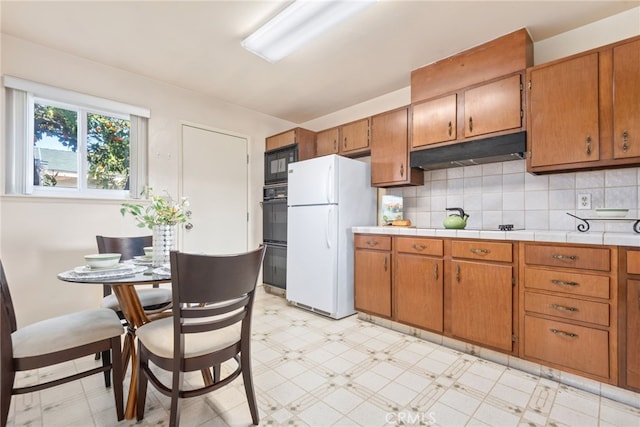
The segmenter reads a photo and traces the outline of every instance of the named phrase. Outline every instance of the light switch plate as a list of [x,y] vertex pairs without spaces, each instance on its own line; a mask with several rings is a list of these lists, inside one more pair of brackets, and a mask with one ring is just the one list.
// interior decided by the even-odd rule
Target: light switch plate
[[577,209],[580,210],[587,210],[591,209],[591,194],[587,193],[581,193],[579,194],[578,195],[578,202]]

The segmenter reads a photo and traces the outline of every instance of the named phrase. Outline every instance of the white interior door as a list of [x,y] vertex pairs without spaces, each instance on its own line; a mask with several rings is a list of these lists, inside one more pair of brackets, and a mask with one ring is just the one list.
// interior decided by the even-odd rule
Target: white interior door
[[182,124],[181,195],[189,198],[192,215],[187,225],[182,225],[180,232],[180,250],[193,253],[220,254],[238,253],[248,250],[248,168],[247,159],[248,141],[244,138],[190,125]]

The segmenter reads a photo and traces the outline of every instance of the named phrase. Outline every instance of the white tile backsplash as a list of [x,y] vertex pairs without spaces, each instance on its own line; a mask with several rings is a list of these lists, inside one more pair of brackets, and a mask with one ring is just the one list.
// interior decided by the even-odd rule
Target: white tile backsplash
[[[467,229],[496,228],[498,224],[514,224],[515,228],[556,232],[576,232],[576,226],[582,222],[566,214],[587,218],[595,217],[594,209],[603,207],[630,208],[628,218],[637,218],[640,214],[640,168],[627,168],[602,171],[590,171],[543,175],[527,174],[525,159],[481,165],[470,166],[425,172],[425,186],[386,190],[387,193],[403,195],[405,199],[404,205],[411,208],[405,212],[405,218],[410,219],[418,228],[441,228],[447,207],[462,207],[470,216]],[[631,221],[590,221],[590,232],[617,232],[634,235]],[[592,210],[578,209],[578,194],[587,193],[591,195]],[[579,233],[588,239],[588,233]]]

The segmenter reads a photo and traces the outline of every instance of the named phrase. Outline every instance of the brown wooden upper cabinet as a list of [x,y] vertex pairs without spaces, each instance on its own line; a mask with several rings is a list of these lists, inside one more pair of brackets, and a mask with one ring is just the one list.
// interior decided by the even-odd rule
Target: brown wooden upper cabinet
[[265,151],[272,151],[287,146],[297,144],[298,146],[298,160],[304,160],[312,158],[315,155],[316,133],[312,131],[302,128],[295,128],[266,138],[266,142]]
[[640,87],[637,80],[640,73],[640,36],[527,69],[528,93],[527,97],[528,143],[528,172],[539,173],[626,166],[634,166],[640,163]]
[[369,146],[369,140],[370,118],[365,118],[336,127],[324,130],[317,133],[316,148],[316,157],[332,154],[340,154],[345,156],[354,157],[368,155],[370,151]]
[[525,129],[524,112],[523,80],[525,69],[533,63],[532,42],[526,29],[522,29],[461,53],[413,71],[411,77],[412,121],[411,150],[421,149],[491,136],[518,132]]
[[371,173],[372,187],[390,187],[408,185],[423,185],[423,170],[409,167],[408,125],[409,121],[409,107],[404,107],[376,115],[371,118]]
[[316,136],[316,151],[315,156],[318,157],[327,155],[332,154],[339,154],[339,131],[338,126],[334,128],[328,129],[318,132]]
[[423,148],[428,145],[454,141],[463,142],[467,139],[481,137],[491,134],[508,131],[519,131],[523,129],[523,111],[524,107],[521,82],[523,73],[519,73],[514,75],[464,90],[442,97],[414,104],[412,108],[412,148]]

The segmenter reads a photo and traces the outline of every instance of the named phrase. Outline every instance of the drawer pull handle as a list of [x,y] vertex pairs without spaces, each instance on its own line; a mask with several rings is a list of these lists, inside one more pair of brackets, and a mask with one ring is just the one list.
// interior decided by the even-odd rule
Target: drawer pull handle
[[458,283],[460,282],[461,270],[460,266],[456,266],[456,280]]
[[413,244],[412,247],[417,250],[423,250],[427,248],[427,245],[417,244]]
[[384,262],[383,266],[385,273],[387,270],[387,256],[384,257]]
[[492,251],[488,249],[471,248],[470,251],[471,252],[478,255],[485,255],[490,253]]
[[578,338],[578,334],[555,329],[556,328],[553,328],[549,330],[554,334],[571,338]]
[[448,123],[448,135],[451,136],[452,134],[452,123],[450,120]]
[[576,282],[571,282],[554,279],[552,279],[551,282],[556,285],[563,286],[577,286],[580,285]]
[[438,264],[436,264],[438,263],[434,264],[434,279],[437,280],[438,278]]
[[629,148],[628,137],[628,133],[629,132],[625,131],[623,133],[623,152],[627,152]]
[[370,240],[366,242],[368,244],[366,245],[372,246],[376,246],[378,243],[378,241],[374,241]]
[[555,304],[551,304],[550,307],[553,309],[560,311],[577,312],[579,311],[578,308],[574,307],[559,305]]
[[586,141],[586,153],[587,155],[591,155],[591,142],[592,140],[590,136],[587,136]]
[[550,256],[554,259],[562,261],[572,262],[577,260],[579,258],[575,255],[565,255],[557,254],[553,254]]

